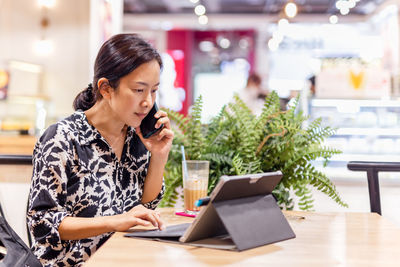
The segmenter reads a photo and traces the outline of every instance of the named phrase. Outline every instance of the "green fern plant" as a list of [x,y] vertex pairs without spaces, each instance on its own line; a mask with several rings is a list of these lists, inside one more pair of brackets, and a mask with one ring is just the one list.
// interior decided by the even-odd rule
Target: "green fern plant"
[[206,125],[201,124],[202,96],[195,101],[191,115],[187,117],[171,110],[167,110],[172,123],[175,136],[167,165],[165,171],[165,194],[161,206],[173,206],[180,195],[176,189],[182,185],[182,171],[181,162],[182,158],[180,146],[184,144],[186,151],[186,158],[193,160],[210,160],[209,193],[213,190],[221,175],[237,175],[251,173],[257,173],[280,170],[283,174],[283,178],[273,193],[277,199],[280,206],[286,209],[293,209],[295,203],[291,195],[291,191],[297,196],[299,209],[310,210],[314,207],[311,186],[324,193],[340,205],[347,207],[346,203],[341,199],[334,185],[325,174],[317,170],[310,162],[321,157],[326,164],[333,155],[342,152],[338,150],[322,146],[324,139],[334,134],[334,129],[321,126],[321,119],[313,120],[305,130],[302,125],[307,118],[297,111],[298,98],[288,111],[281,111],[279,97],[274,91],[266,97],[262,112],[259,116],[255,116],[239,97],[235,96],[233,102],[222,108],[219,114]]

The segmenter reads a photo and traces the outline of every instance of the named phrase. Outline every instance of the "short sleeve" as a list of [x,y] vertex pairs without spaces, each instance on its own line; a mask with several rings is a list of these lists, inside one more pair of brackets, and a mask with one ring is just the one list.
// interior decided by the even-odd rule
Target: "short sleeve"
[[41,259],[52,260],[62,257],[63,247],[58,230],[60,223],[65,217],[69,215],[65,208],[66,196],[66,166],[68,163],[67,151],[68,143],[58,140],[56,134],[50,139],[45,135],[38,142],[35,147],[33,157],[33,173],[30,191],[29,203],[27,216],[28,220],[28,224],[33,241],[33,249],[36,255]]

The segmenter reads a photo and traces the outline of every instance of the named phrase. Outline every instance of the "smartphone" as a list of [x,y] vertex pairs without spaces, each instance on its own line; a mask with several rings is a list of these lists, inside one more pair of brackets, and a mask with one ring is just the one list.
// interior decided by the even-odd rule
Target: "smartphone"
[[158,110],[158,107],[156,103],[155,102],[151,110],[150,111],[142,121],[140,127],[141,132],[143,137],[145,138],[149,138],[151,136],[156,133],[164,127],[164,124],[162,124],[159,128],[155,128],[155,125],[158,119],[159,118],[155,118],[154,116]]

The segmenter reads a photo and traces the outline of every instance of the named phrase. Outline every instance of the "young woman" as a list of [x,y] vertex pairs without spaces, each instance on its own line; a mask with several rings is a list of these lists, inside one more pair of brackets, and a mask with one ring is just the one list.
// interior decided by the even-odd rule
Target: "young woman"
[[156,126],[165,125],[159,132],[147,139],[143,138],[139,125],[154,104],[162,65],[161,59],[156,50],[135,34],[120,34],[113,37],[103,44],[96,58],[93,83],[78,95],[74,102],[75,113],[63,120],[49,127],[35,145],[33,161],[34,165],[28,212],[28,222],[33,242],[33,251],[44,266],[80,265],[104,243],[114,231],[125,231],[136,225],[152,225],[160,229],[164,228],[160,215],[154,211],[163,194],[163,172],[173,140],[173,133],[170,128],[170,122],[165,112],[159,110],[155,116],[158,120]]

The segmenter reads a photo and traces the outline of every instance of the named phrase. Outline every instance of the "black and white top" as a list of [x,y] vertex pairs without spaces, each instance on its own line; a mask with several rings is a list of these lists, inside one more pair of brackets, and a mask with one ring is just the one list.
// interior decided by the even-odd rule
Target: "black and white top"
[[[150,159],[150,154],[132,128],[129,126],[120,162],[107,142],[93,126],[89,124],[84,112],[77,111],[69,117],[49,127],[36,144],[33,156],[33,174],[31,186],[28,213],[28,222],[33,242],[32,248],[35,254],[44,266],[58,266],[81,265],[87,259],[109,238],[112,233],[108,233],[86,239],[65,241],[61,240],[58,230],[60,223],[66,216],[79,217],[94,217],[115,215],[128,211],[133,207],[141,203],[144,183]],[[161,193],[152,201],[143,205],[148,208],[154,209],[161,199],[164,191],[164,184]]]

